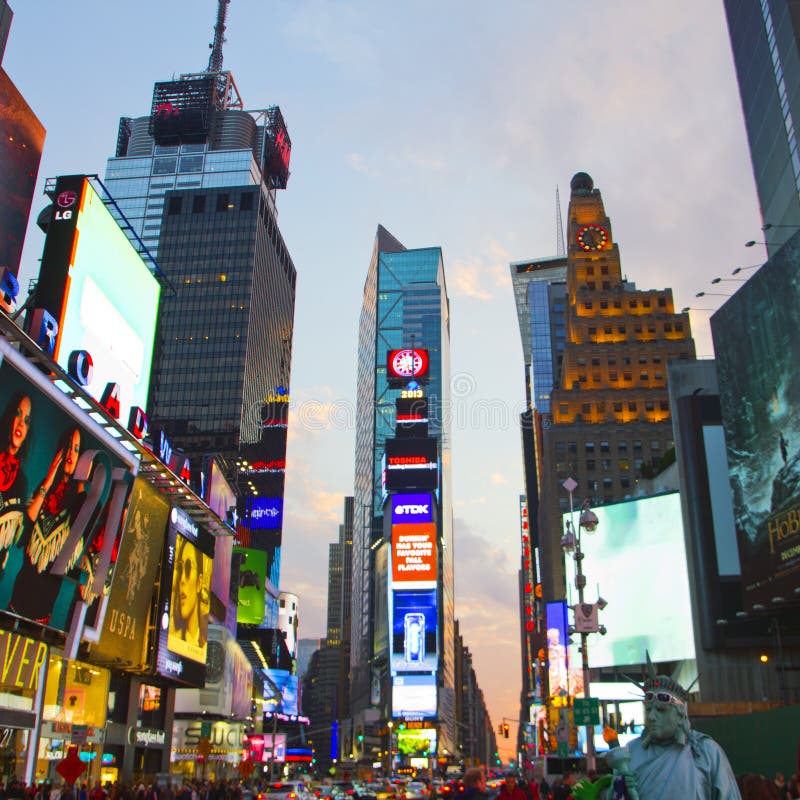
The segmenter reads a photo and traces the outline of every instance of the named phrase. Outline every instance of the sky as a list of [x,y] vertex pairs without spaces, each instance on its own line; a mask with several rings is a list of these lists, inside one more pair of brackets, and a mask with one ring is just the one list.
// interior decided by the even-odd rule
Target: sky
[[[713,355],[707,318],[725,297],[694,297],[700,290],[730,295],[739,284],[709,280],[766,259],[763,247],[744,248],[745,241],[763,238],[722,0],[607,0],[603,3],[451,0],[390,2],[366,0],[231,0],[223,55],[248,109],[280,105],[292,139],[289,188],[278,196],[279,225],[298,271],[281,588],[300,595],[300,637],[325,635],[328,544],[337,540],[344,496],[353,493],[356,351],[360,303],[377,225],[382,224],[408,248],[441,246],[451,307],[456,612],[495,726],[505,720],[512,724],[512,738],[499,740],[501,757],[512,757],[521,682],[517,572],[520,560],[518,502],[523,480],[518,414],[524,407],[523,360],[508,263],[556,254],[556,189],[565,218],[571,176],[587,171],[602,193],[626,276],[641,289],[673,287],[676,309],[689,306],[699,356]],[[10,0],[15,14],[3,64],[48,131],[32,217],[47,203],[41,193],[45,177],[81,172],[102,174],[116,143],[118,118],[149,112],[153,82],[206,68],[216,12],[216,0],[140,0],[136,2]],[[44,236],[31,224],[23,256],[23,278],[35,276]]]

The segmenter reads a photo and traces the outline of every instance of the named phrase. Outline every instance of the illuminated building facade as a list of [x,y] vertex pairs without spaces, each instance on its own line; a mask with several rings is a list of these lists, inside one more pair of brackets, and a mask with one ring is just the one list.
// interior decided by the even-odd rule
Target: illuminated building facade
[[749,144],[755,182],[763,220],[772,227],[766,235],[770,256],[800,227],[800,150],[798,146],[798,125],[800,121],[800,98],[795,90],[800,80],[800,26],[795,3],[790,0],[725,0],[724,4]]
[[396,402],[403,388],[392,383],[387,373],[387,352],[410,347],[428,350],[429,370],[424,392],[428,400],[429,436],[438,441],[439,473],[439,533],[442,555],[438,563],[437,597],[439,640],[443,645],[436,672],[440,745],[454,751],[454,599],[449,417],[450,363],[449,344],[449,308],[441,250],[437,247],[409,251],[386,230],[379,225],[364,290],[359,332],[353,540],[350,657],[351,685],[350,710],[356,730],[369,719],[390,719],[390,635],[387,629],[388,549],[384,536],[383,460],[387,440],[395,436]]
[[[565,590],[561,514],[569,509],[569,496],[561,485],[569,476],[578,482],[574,501],[578,507],[586,498],[594,506],[633,496],[638,478],[646,476],[672,450],[673,442],[667,386],[667,361],[695,357],[687,315],[675,313],[671,290],[640,290],[622,277],[620,258],[599,191],[585,172],[572,178],[568,220],[568,241],[565,281],[545,281],[546,289],[532,284],[528,295],[541,299],[540,308],[549,312],[550,321],[536,338],[537,305],[529,304],[530,327],[520,330],[533,368],[531,399],[530,432],[522,431],[535,442],[525,468],[532,467],[536,482],[527,477],[528,507],[533,542],[537,547],[544,600],[563,599]],[[544,388],[540,389],[536,374],[536,352],[545,368]],[[548,368],[553,369],[553,388],[547,396]],[[551,358],[546,359],[547,329],[550,333]]]

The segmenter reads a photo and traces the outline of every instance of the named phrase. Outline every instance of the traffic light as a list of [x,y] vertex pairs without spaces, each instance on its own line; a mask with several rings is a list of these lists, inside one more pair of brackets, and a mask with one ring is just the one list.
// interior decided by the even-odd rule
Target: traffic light
[[510,728],[509,724],[507,723],[503,723],[503,734],[504,738],[509,738]]
[[498,735],[503,735],[503,732],[504,728],[502,723],[501,723],[499,724],[498,725]]

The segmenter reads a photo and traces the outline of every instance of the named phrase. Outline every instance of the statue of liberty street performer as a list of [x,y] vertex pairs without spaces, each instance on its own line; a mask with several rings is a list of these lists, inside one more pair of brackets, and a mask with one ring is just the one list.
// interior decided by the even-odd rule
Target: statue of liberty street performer
[[647,662],[649,676],[641,687],[644,691],[645,721],[643,734],[621,749],[613,731],[608,739],[611,747],[607,759],[613,770],[613,776],[605,776],[594,783],[583,781],[572,790],[575,800],[724,800],[742,800],[733,771],[723,750],[710,736],[691,730],[687,709],[688,691],[670,677],[656,674],[648,653]]

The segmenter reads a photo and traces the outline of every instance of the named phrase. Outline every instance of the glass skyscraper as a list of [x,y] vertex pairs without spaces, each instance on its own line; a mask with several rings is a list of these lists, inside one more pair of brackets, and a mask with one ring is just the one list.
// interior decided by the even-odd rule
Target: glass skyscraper
[[797,3],[790,0],[725,0],[725,8],[758,196],[765,226],[769,226],[765,235],[770,256],[800,227],[800,156],[797,126],[800,122],[800,93],[796,90],[800,83],[800,18],[797,12]]
[[119,222],[153,254],[170,285],[162,292],[148,408],[150,431],[163,432],[173,448],[185,454],[197,471],[207,455],[219,455],[239,493],[237,544],[267,551],[268,591],[264,627],[276,626],[296,272],[277,224],[276,191],[286,186],[291,145],[279,108],[245,111],[230,72],[210,71],[155,84],[149,115],[121,118],[115,155],[108,160],[105,183],[123,215]]
[[439,493],[442,548],[440,599],[443,653],[439,670],[438,713],[446,739],[454,740],[454,600],[450,434],[450,353],[449,308],[441,249],[437,247],[409,250],[379,225],[365,286],[359,329],[353,544],[353,577],[351,635],[351,712],[355,720],[369,708],[378,706],[374,685],[381,682],[380,664],[385,664],[389,652],[382,652],[381,637],[376,634],[378,585],[387,579],[377,572],[382,568],[375,554],[383,536],[382,463],[386,440],[395,435],[395,403],[402,390],[390,386],[387,374],[387,352],[412,346],[429,351],[429,379],[425,389],[429,405],[429,435],[439,440],[440,476]]

